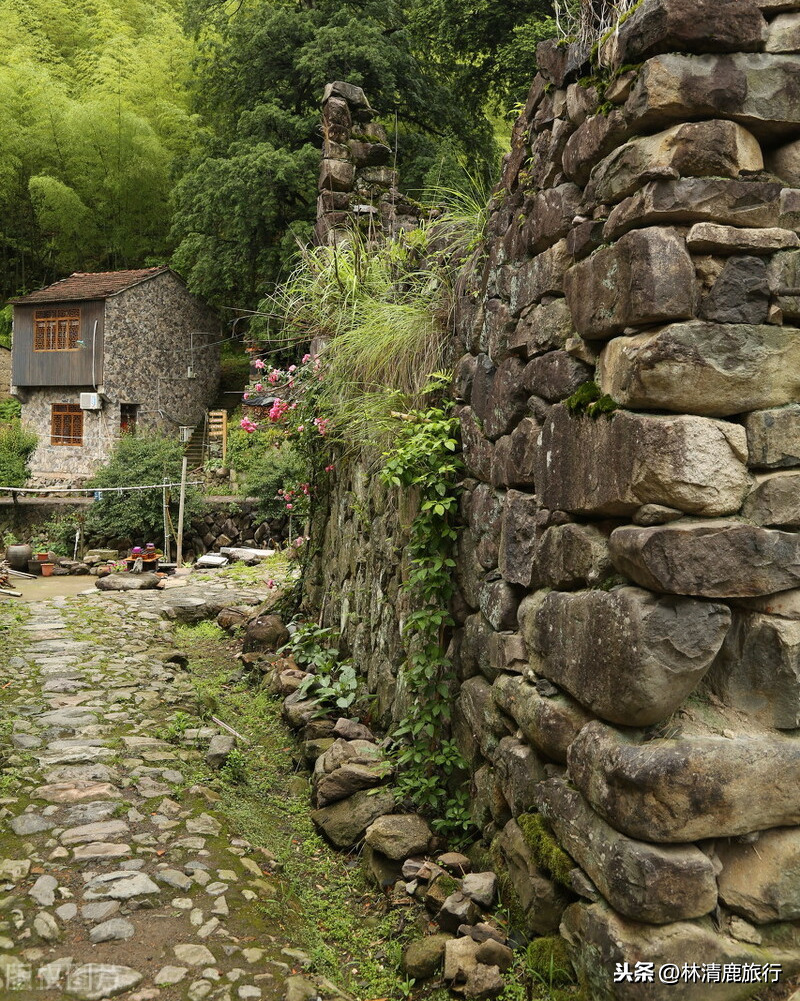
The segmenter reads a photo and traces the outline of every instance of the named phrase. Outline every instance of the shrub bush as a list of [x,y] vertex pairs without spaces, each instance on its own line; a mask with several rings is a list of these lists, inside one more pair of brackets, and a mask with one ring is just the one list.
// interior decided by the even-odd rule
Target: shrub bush
[[[139,433],[122,435],[116,446],[108,464],[100,469],[88,485],[94,488],[159,484],[165,477],[171,482],[179,482],[183,452],[180,441],[160,435]],[[90,508],[86,520],[86,533],[114,537],[128,537],[142,541],[160,538],[163,532],[163,507],[161,490],[113,492],[106,494]],[[185,524],[202,511],[201,494],[191,485],[186,491]],[[171,512],[174,520],[177,512],[178,492],[174,487],[171,491]]]
[[5,423],[0,424],[0,486],[24,487],[29,475],[28,463],[39,442],[36,434],[22,426],[19,420],[13,419]]

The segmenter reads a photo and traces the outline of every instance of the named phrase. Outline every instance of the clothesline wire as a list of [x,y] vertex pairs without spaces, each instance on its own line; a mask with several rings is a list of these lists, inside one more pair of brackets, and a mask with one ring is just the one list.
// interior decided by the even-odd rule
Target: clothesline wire
[[[23,488],[4,486],[0,486],[0,492],[30,494],[72,493],[79,494],[91,494],[156,489],[161,490],[167,487],[180,487],[180,481],[146,485],[135,485],[116,487],[55,488]],[[187,485],[201,485],[203,480],[188,481]]]

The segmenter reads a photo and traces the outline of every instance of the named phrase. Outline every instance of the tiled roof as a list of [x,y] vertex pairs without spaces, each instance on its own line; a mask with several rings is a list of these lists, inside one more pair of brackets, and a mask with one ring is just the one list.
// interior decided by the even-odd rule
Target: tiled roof
[[153,268],[95,273],[76,273],[43,289],[11,300],[15,304],[30,304],[98,299],[103,299],[125,290],[134,285],[170,270],[166,265]]

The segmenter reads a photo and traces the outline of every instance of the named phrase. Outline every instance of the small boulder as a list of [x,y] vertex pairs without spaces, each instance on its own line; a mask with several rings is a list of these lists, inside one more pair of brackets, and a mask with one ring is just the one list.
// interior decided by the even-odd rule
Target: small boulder
[[337,720],[333,731],[335,736],[343,738],[347,740],[365,740],[375,742],[375,737],[371,730],[363,724],[351,719],[342,717]]
[[206,763],[213,768],[217,769],[222,767],[230,754],[236,746],[236,740],[233,736],[218,734],[211,738],[208,749],[205,756]]
[[226,607],[221,610],[217,616],[217,624],[226,631],[230,631],[239,626],[243,625],[247,618],[246,613],[239,609]]
[[446,944],[450,940],[450,936],[444,933],[438,933],[410,943],[403,954],[402,967],[407,976],[417,979],[424,979],[436,975],[442,967]]
[[272,614],[259,615],[247,622],[245,629],[245,635],[243,649],[245,653],[258,650],[275,650],[287,643],[289,639],[289,633],[280,617]]
[[497,966],[488,966],[479,962],[474,969],[468,974],[463,991],[465,997],[475,999],[488,999],[498,997],[503,993],[505,985],[499,970]]
[[482,908],[487,909],[493,905],[497,889],[497,876],[492,871],[465,875],[462,884],[462,891]]
[[493,938],[487,938],[484,942],[480,944],[476,954],[479,963],[489,966],[495,966],[499,968],[500,972],[504,972],[512,966],[513,962],[513,951],[506,945],[501,943]]
[[462,924],[471,925],[475,923],[481,915],[479,909],[473,900],[460,891],[456,891],[445,899],[436,917],[436,921],[444,930],[455,933]]
[[454,938],[445,942],[444,969],[443,975],[445,980],[463,983],[475,968],[478,962],[476,956],[478,945],[470,938]]
[[367,830],[365,840],[370,845],[392,859],[403,860],[412,855],[426,852],[433,835],[427,823],[418,814],[391,814],[378,818]]
[[459,877],[471,871],[471,860],[465,855],[458,852],[448,852],[436,858],[437,864],[453,874]]

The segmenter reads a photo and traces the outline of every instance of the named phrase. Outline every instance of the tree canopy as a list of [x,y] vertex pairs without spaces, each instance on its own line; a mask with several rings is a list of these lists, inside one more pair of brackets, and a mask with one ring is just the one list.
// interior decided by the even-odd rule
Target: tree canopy
[[0,288],[4,297],[27,291],[77,270],[103,270],[170,262],[187,278],[192,289],[217,303],[251,308],[286,269],[300,239],[308,238],[315,215],[320,145],[319,104],[324,84],[339,78],[363,87],[390,132],[403,187],[412,194],[433,186],[458,187],[465,172],[488,180],[496,169],[499,155],[490,114],[524,99],[533,72],[534,41],[552,31],[548,0],[514,0],[509,4],[453,0],[81,0],[0,0]]
[[190,110],[189,80],[192,46],[183,30],[178,6],[170,0],[0,0],[0,214],[0,282],[5,295],[30,289],[75,270],[115,269],[165,260],[168,253],[166,221],[173,160],[196,142],[198,119]]

